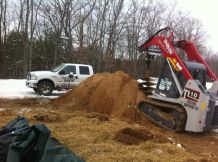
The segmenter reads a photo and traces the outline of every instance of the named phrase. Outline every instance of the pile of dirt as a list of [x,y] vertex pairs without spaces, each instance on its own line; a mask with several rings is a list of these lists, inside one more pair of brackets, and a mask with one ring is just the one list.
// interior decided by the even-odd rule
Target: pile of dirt
[[74,89],[70,91],[64,95],[56,99],[53,103],[57,107],[71,110],[76,109],[81,109],[89,111],[92,111],[113,116],[118,117],[124,117],[131,120],[136,120],[138,113],[137,104],[144,99],[145,99],[144,94],[138,89],[138,85],[137,81],[127,74],[121,71],[113,73],[100,73],[92,76],[84,81]]

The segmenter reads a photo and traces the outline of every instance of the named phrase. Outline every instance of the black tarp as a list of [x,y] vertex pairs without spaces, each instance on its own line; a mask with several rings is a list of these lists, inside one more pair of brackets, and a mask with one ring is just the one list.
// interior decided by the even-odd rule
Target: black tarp
[[41,124],[37,124],[30,126],[28,120],[23,117],[18,117],[11,121],[4,126],[0,128],[0,162],[85,162],[82,159],[65,147],[56,139],[50,137],[50,131],[45,125]]

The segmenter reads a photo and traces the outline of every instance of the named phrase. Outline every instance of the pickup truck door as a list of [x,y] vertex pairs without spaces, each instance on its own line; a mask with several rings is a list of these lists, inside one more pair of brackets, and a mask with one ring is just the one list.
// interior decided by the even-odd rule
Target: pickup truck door
[[75,80],[75,84],[78,84],[85,79],[91,75],[90,69],[89,66],[79,65],[78,67],[78,71],[79,75],[75,75],[79,78]]
[[61,71],[60,69],[59,74],[62,79],[63,85],[62,83],[62,88],[68,88],[66,89],[71,88],[73,87],[71,86],[75,85],[75,83],[71,78],[70,80],[69,74],[71,73],[76,74],[76,66],[72,65],[69,65],[65,66]]

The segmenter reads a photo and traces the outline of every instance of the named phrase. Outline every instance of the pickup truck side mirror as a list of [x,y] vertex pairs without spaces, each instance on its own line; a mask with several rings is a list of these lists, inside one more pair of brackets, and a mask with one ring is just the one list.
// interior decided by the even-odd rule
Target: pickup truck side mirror
[[68,76],[70,79],[70,81],[75,81],[73,80],[78,79],[78,76],[75,76],[73,72],[70,72],[68,75]]
[[74,77],[74,73],[72,72],[70,72],[68,77],[71,79],[75,78]]

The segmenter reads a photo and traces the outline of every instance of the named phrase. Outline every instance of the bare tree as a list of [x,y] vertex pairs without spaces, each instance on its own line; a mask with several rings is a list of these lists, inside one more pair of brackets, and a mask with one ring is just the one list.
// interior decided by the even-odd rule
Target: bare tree
[[3,44],[6,40],[7,30],[6,22],[7,12],[7,7],[8,3],[7,0],[1,0],[0,3],[0,77],[1,79],[4,75],[5,59],[3,48]]
[[108,33],[107,46],[106,44],[105,60],[106,64],[105,65],[105,70],[108,71],[110,70],[109,63],[112,57],[113,58],[114,58],[115,50],[117,39],[119,36],[119,32],[117,27],[119,20],[119,18],[121,14],[123,7],[124,0],[120,0],[118,1],[111,1],[111,6],[112,4],[111,10],[109,14],[108,24],[109,28]]
[[[207,37],[206,33],[200,21],[192,17],[188,13],[178,10],[176,1],[167,3],[160,0],[133,0],[129,1],[119,0],[72,0],[22,0],[18,1],[14,0],[0,0],[0,77],[8,76],[6,77],[24,77],[28,71],[37,69],[42,66],[46,69],[62,62],[75,62],[92,64],[97,72],[104,71],[114,71],[118,69],[124,70],[134,75],[142,74],[142,69],[146,68],[145,57],[137,52],[137,47],[147,39],[155,32],[163,27],[170,26],[176,33],[178,38],[190,40],[195,42],[199,50],[205,53],[204,45]],[[156,75],[159,64],[151,68],[152,73]],[[159,59],[153,60],[157,63]]]
[[33,1],[35,0],[31,0],[30,5],[30,19],[29,26],[30,24],[29,30],[30,28],[29,35],[30,35],[29,38],[29,48],[28,67],[28,71],[31,71],[32,67],[32,62],[33,48],[32,50],[33,46],[33,38],[36,27],[37,21],[38,21],[38,17],[39,7],[41,6],[41,2],[43,1],[39,0],[36,2]]
[[85,37],[87,46],[91,49],[94,50],[90,55],[93,57],[92,61],[95,67],[96,71],[101,71],[103,64],[103,62],[105,47],[106,34],[108,30],[108,28],[106,28],[107,24],[107,17],[109,13],[110,3],[109,5],[109,0],[98,0],[96,3],[94,10],[85,23],[86,27],[86,37]]

